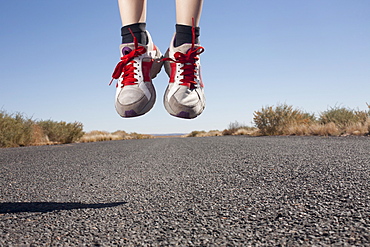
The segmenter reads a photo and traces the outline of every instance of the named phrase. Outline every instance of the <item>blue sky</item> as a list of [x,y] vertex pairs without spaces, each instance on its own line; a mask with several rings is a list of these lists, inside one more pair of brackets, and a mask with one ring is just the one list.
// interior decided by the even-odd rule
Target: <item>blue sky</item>
[[[363,110],[367,109],[366,102],[370,104],[370,0],[312,0],[308,1],[286,0],[243,0],[227,1],[205,0],[201,22],[201,42],[206,51],[201,55],[203,76],[207,101],[207,105],[203,114],[194,120],[185,120],[172,117],[164,109],[162,99],[168,80],[164,70],[154,81],[157,92],[157,101],[153,109],[144,116],[131,119],[123,119],[115,112],[114,105],[115,86],[108,86],[113,69],[119,60],[120,19],[116,0],[107,1],[69,0],[60,1],[50,0],[14,0],[0,2],[0,108],[10,113],[21,112],[34,119],[74,122],[83,122],[85,131],[96,130],[137,132],[142,133],[185,133],[194,130],[226,129],[230,122],[237,121],[251,126],[254,112],[264,106],[285,103],[312,113],[318,113],[336,105]],[[148,0],[147,26],[157,46],[165,53],[174,31],[175,17],[175,4],[173,0]]]

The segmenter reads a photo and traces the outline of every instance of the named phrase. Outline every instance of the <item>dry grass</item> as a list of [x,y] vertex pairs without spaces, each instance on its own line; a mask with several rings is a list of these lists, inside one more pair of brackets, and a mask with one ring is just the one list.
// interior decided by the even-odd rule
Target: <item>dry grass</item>
[[237,122],[233,122],[229,124],[228,129],[221,131],[212,131],[208,132],[202,131],[194,131],[187,135],[187,137],[198,137],[224,135],[244,135],[253,136],[276,135],[318,136],[345,136],[349,135],[362,136],[370,135],[370,104],[369,111],[364,111],[354,110],[343,107],[334,107],[330,108],[326,111],[320,113],[318,119],[313,115],[285,104],[280,104],[275,107],[271,106],[264,107],[260,110],[254,112],[254,122],[256,127],[251,127],[245,126]]
[[325,124],[315,123],[310,124],[292,125],[287,126],[284,132],[280,135],[286,135],[309,136],[345,136],[349,135],[362,136],[369,134],[370,126],[370,119],[365,123],[353,123],[346,126],[339,126],[335,123],[331,122]]
[[222,136],[222,132],[221,132],[217,130],[212,130],[208,132],[202,132],[197,135],[197,137],[203,137],[218,136]]
[[106,141],[115,140],[116,138],[114,135],[108,132],[102,131],[92,131],[87,133],[86,133],[81,137],[82,138],[78,141],[84,143],[91,142]]
[[338,136],[342,133],[341,132],[337,126],[333,123],[323,124],[315,123],[311,123],[313,124],[308,124],[294,125],[288,126],[283,134],[284,135],[289,135],[308,136],[312,135],[323,136]]
[[71,123],[61,122],[57,122],[49,120],[45,121],[35,121],[27,117],[20,113],[13,114],[9,114],[4,111],[0,110],[0,147],[15,147],[36,145],[59,144],[75,142],[77,140],[83,135],[82,124],[77,122]]
[[294,125],[288,125],[285,129],[285,135],[294,135],[305,136],[310,135],[312,134],[311,130],[307,124],[300,124],[302,125],[296,124],[292,124]]
[[204,131],[193,131],[190,133],[183,136],[184,137],[205,137],[218,136],[222,136],[222,132],[221,132],[217,130],[212,130],[208,132]]
[[257,128],[239,128],[241,129],[237,129],[234,133],[231,134],[234,135],[241,135],[254,136],[258,136],[259,134],[259,132]]
[[[368,119],[366,123],[354,123],[344,127],[338,127],[335,123],[331,122],[324,124],[319,123],[303,124],[296,124],[288,125],[281,131],[279,135],[285,135],[308,136],[344,136],[351,135],[360,136],[369,135],[370,131],[370,119]],[[235,135],[258,136],[263,136],[264,134],[257,128],[253,128],[241,128],[234,131],[231,131],[227,129],[223,131],[212,131],[208,132],[202,131],[194,131],[184,137],[199,137],[218,136]]]
[[58,122],[50,120],[46,120],[35,121],[27,117],[20,113],[14,114],[9,114],[2,110],[0,110],[0,148],[9,147],[31,146],[40,145],[48,145],[81,142],[91,142],[115,140],[138,139],[145,139],[154,138],[153,136],[149,135],[135,133],[127,133],[124,131],[116,131],[112,133],[104,131],[92,131],[88,133],[83,133],[83,124],[78,122],[68,123],[62,121]]
[[354,135],[359,136],[368,135],[370,132],[370,118],[368,118],[364,123],[358,122],[360,123],[353,123],[347,126],[345,130],[346,134],[349,135]]
[[[343,107],[334,107],[320,113],[317,120],[313,114],[307,113],[286,104],[280,104],[275,107],[271,106],[264,107],[260,110],[254,112],[254,123],[256,127],[251,127],[235,122],[229,124],[228,129],[221,131],[217,130],[205,131],[194,131],[182,137],[209,137],[214,136],[237,135],[259,136],[264,135],[289,135],[308,136],[312,135],[321,136],[341,136],[352,135],[361,136],[370,135],[370,104],[369,111],[364,111],[354,110]],[[112,133],[104,131],[93,131],[86,133],[83,132],[83,125],[78,122],[71,123],[61,122],[56,122],[51,120],[43,121],[35,121],[19,113],[15,114],[9,114],[0,109],[0,147],[14,147],[34,145],[44,145],[59,144],[77,142],[90,142],[120,140],[157,138],[155,136],[135,133],[127,133],[124,131],[116,131]],[[168,138],[171,136],[163,136]]]
[[32,126],[32,144],[36,146],[43,145],[50,145],[54,144],[54,143],[50,141],[48,137],[44,132],[40,126],[35,124],[35,125]]
[[135,133],[131,133],[129,134],[124,131],[118,131],[111,133],[110,133],[106,131],[99,131],[95,130],[84,134],[79,141],[80,142],[84,143],[91,142],[108,141],[115,140],[119,140],[140,139],[147,139],[154,138],[152,137],[154,136]]
[[239,128],[230,130],[228,129],[222,130],[224,131],[215,130],[207,131],[209,132],[203,131],[192,131],[192,132],[188,134],[183,136],[184,137],[210,137],[217,136],[236,135],[241,135],[256,136],[261,135],[258,133],[258,129],[253,127],[241,127]]

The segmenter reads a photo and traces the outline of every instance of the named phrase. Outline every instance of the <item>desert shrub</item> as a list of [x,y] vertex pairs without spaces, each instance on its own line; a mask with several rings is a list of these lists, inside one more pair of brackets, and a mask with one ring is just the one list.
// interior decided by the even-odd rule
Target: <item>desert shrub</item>
[[33,124],[32,129],[32,140],[31,145],[45,145],[50,144],[49,138],[45,135],[42,129],[39,125],[35,124]]
[[62,144],[75,142],[80,139],[83,135],[83,127],[82,123],[77,122],[71,123],[67,123],[62,121],[58,122],[50,120],[45,120],[47,121],[41,121],[37,122],[37,126],[38,124],[42,129],[45,134],[51,142],[62,143]]
[[193,131],[186,136],[187,137],[196,137],[203,133],[207,133],[204,131]]
[[288,128],[293,125],[309,124],[315,122],[315,118],[313,114],[306,113],[298,109],[293,109],[293,107],[286,104],[280,104],[275,107],[271,106],[264,107],[259,111],[255,111],[253,120],[256,126],[259,130],[262,135],[280,135],[289,134]]
[[71,123],[50,121],[52,120],[44,121],[35,121],[27,117],[20,113],[12,114],[8,114],[7,112],[0,110],[0,147],[14,147],[34,145],[39,145],[55,143],[69,143],[77,141],[83,134],[83,125],[78,122]]
[[231,135],[235,132],[232,130],[226,129],[222,131],[222,135],[224,136],[229,135]]
[[6,113],[5,111],[0,111],[0,147],[14,147],[30,145],[32,141],[32,130],[34,122],[29,118],[22,116],[22,114],[18,113],[14,115]]
[[323,124],[332,123],[336,125],[340,128],[344,128],[352,124],[357,123],[365,124],[369,117],[369,113],[364,111],[358,111],[350,109],[343,107],[332,107],[326,111],[322,112],[319,117],[319,122]]

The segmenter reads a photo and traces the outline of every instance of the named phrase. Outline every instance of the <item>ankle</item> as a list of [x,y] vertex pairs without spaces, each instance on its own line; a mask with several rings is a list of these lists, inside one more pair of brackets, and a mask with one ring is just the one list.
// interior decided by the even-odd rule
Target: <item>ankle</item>
[[[124,26],[121,28],[122,44],[128,43],[132,43],[134,40],[133,36],[134,35],[139,43],[145,45],[147,45],[148,41],[148,37],[146,31],[146,23],[134,23],[136,24],[132,24]],[[132,36],[131,31],[134,34]]]
[[[176,24],[176,35],[174,45],[176,47],[183,45],[181,44],[189,43],[191,44],[193,39],[193,35],[192,26],[183,25],[179,24]],[[195,43],[197,44],[199,43],[200,29],[199,27],[195,27]]]

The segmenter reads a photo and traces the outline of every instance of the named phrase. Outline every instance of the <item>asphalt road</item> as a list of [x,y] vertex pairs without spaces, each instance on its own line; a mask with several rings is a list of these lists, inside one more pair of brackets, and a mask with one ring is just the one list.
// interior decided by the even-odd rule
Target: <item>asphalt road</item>
[[228,136],[222,137],[133,140],[80,144],[0,149],[0,246],[202,246],[370,246],[370,137],[261,137]]

